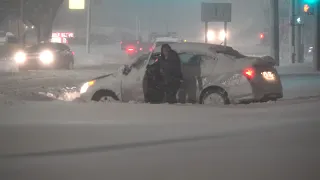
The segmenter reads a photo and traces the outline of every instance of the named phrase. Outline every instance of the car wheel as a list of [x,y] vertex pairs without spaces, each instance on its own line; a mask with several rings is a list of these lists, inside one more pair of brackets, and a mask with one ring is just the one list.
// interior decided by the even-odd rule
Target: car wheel
[[93,94],[92,101],[99,102],[118,102],[119,100],[119,99],[114,92],[106,90],[101,90],[97,91],[94,95]]
[[226,92],[221,90],[211,89],[207,91],[206,91],[202,98],[201,103],[207,105],[224,105],[229,104],[229,101]]

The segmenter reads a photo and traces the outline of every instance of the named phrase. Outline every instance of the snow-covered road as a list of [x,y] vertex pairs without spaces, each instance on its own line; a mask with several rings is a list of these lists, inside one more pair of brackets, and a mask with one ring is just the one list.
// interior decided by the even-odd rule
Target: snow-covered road
[[173,105],[122,104],[118,103],[112,104],[87,103],[82,104],[59,102],[34,102],[18,103],[0,108],[1,119],[0,126],[0,176],[4,179],[53,179],[72,179],[85,180],[93,178],[100,179],[176,179],[192,180],[197,179],[233,179],[234,175],[239,179],[283,179],[298,180],[302,179],[319,180],[319,155],[320,147],[318,142],[319,132],[319,100],[309,100],[304,102],[273,104],[245,105],[226,107],[185,106]]

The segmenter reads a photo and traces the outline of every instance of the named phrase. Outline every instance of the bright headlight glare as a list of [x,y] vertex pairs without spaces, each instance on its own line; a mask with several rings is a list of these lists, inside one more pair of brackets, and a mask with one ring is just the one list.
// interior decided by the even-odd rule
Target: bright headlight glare
[[26,54],[23,52],[18,52],[14,55],[14,59],[16,63],[20,64],[25,62],[26,60]]
[[41,52],[39,56],[40,61],[45,64],[49,64],[53,62],[54,58],[54,56],[52,52],[48,50]]
[[214,31],[209,30],[207,33],[207,37],[208,41],[213,41],[215,39],[215,35]]
[[87,92],[87,91],[89,87],[94,85],[95,84],[95,80],[94,80],[87,82],[83,84],[80,90],[80,92],[81,94]]
[[219,34],[219,39],[221,40],[225,40],[223,39],[228,38],[228,33],[223,30],[221,30]]

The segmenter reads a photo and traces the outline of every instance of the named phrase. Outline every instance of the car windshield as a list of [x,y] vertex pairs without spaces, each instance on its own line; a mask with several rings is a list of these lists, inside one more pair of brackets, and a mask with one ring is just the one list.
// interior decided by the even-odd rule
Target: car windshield
[[35,52],[39,51],[40,49],[49,48],[53,48],[53,44],[48,44],[50,43],[46,44],[40,44],[31,46],[26,48],[26,52],[32,53]]

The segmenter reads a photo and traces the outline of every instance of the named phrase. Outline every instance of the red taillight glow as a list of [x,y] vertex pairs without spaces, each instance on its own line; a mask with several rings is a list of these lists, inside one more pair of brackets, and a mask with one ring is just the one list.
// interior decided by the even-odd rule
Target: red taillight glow
[[142,48],[138,49],[141,51],[144,49]]
[[129,51],[133,51],[135,49],[131,48],[126,49]]
[[72,55],[75,55],[75,52],[72,51]]
[[263,39],[264,38],[264,34],[262,33],[260,33],[260,39]]
[[250,79],[254,78],[255,74],[255,70],[252,68],[246,68],[245,70],[244,68],[243,75],[245,76],[249,79]]

